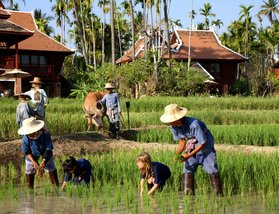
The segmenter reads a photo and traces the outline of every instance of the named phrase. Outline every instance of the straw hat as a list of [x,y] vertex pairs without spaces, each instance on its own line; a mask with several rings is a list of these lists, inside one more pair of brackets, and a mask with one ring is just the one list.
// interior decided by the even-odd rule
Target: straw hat
[[27,100],[30,100],[32,98],[30,96],[24,93],[22,93],[14,95],[15,100],[16,99],[23,98]]
[[22,127],[18,130],[18,134],[21,135],[26,135],[34,133],[38,131],[43,128],[44,124],[44,121],[40,120],[36,120],[35,117],[32,117],[25,119],[22,124]]
[[105,85],[105,89],[115,89],[115,86],[111,83],[106,83]]
[[165,109],[164,113],[160,118],[160,120],[164,123],[170,123],[178,120],[182,118],[186,115],[187,111],[187,109],[182,107],[178,107],[177,104],[170,104],[165,107]]
[[43,81],[42,83],[40,77],[34,77],[33,81],[30,81],[30,83],[41,84],[43,84]]

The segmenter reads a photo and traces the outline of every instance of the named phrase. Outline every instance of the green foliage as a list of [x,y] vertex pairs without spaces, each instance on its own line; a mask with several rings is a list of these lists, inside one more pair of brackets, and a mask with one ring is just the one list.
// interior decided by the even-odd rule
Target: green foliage
[[200,92],[203,86],[203,81],[207,79],[206,78],[201,72],[198,68],[195,68],[191,67],[188,72],[187,64],[186,64],[182,62],[174,62],[173,61],[171,69],[170,67],[164,67],[160,68],[159,81],[159,91],[165,93],[173,93],[183,95],[192,95],[198,92]]

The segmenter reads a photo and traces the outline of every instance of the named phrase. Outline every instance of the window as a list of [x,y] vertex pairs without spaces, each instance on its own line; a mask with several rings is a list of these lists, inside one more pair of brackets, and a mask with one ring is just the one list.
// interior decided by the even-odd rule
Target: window
[[47,65],[47,60],[45,56],[40,56],[39,61],[40,59],[40,65]]
[[29,65],[29,56],[27,55],[21,55],[20,58],[20,64],[25,65]]
[[25,69],[31,72],[47,72],[48,70],[47,58],[46,56],[32,55],[20,55],[20,64],[23,70],[24,69]]
[[211,63],[211,72],[210,72],[213,76],[215,79],[220,79],[220,64],[218,63]]

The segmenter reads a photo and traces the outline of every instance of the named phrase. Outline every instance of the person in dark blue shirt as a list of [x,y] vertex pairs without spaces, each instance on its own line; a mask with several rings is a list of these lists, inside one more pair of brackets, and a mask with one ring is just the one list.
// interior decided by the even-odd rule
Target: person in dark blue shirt
[[[210,131],[205,124],[205,123],[195,118],[185,116],[187,112],[187,108],[178,107],[177,104],[170,104],[165,107],[165,112],[160,118],[161,121],[170,125],[171,132],[172,132],[174,140],[178,140],[179,144],[176,153],[178,154],[182,154],[181,157],[185,163],[184,166],[183,176],[184,178],[184,193],[194,195],[194,174],[196,171],[198,166],[202,165],[205,172],[210,175],[211,181],[217,196],[223,196],[222,186],[217,163],[216,156],[216,152],[214,148],[214,139]],[[185,152],[185,154],[181,153]]]
[[73,157],[71,156],[63,162],[63,169],[65,173],[64,181],[61,188],[62,192],[64,190],[67,184],[67,183],[71,181],[73,176],[73,182],[74,184],[78,184],[83,183],[89,186],[92,173],[92,166],[89,161],[83,158],[81,158],[77,160]]
[[151,156],[146,152],[145,152],[141,154],[136,158],[136,163],[140,171],[141,177],[140,185],[141,187],[141,193],[140,191],[141,196],[142,196],[144,189],[144,182],[147,181],[148,192],[148,196],[154,194],[156,190],[162,191],[162,190],[165,185],[167,179],[171,176],[171,172],[168,166],[165,165],[159,162],[152,162],[151,160]]
[[[43,120],[36,120],[35,117],[31,117],[24,120],[22,124],[22,127],[18,130],[18,134],[23,136],[22,139],[22,151],[26,156],[25,160],[26,168],[26,179],[28,187],[32,189],[34,188],[34,177],[36,173],[41,177],[44,170],[48,172],[52,184],[56,184],[56,186],[59,186],[59,182],[58,178],[57,171],[54,161],[53,154],[52,149],[53,151],[53,146],[51,138],[49,133],[45,130],[43,128],[45,124]],[[39,164],[40,157],[43,158]]]

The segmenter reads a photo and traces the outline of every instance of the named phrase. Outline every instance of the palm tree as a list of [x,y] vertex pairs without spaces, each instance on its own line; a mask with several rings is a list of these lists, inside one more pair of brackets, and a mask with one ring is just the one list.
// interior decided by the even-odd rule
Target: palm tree
[[[14,8],[14,1],[12,0],[1,0],[0,2],[4,3],[5,2],[9,2],[10,5],[9,8],[12,9]],[[25,6],[26,1],[25,3],[25,0],[22,0]]]
[[65,44],[65,27],[66,21],[69,21],[69,19],[67,15],[67,9],[68,11],[67,2],[64,0],[57,0],[55,5],[52,6],[52,12],[53,10],[56,18],[56,22],[57,26],[61,28],[61,38],[60,42],[63,44]]
[[49,22],[54,19],[52,16],[47,16],[46,13],[42,13],[41,9],[35,9],[34,13],[34,17],[38,30],[48,35],[49,35],[54,32],[52,27],[50,25],[49,27]]
[[111,57],[112,63],[114,66],[115,62],[115,34],[114,30],[115,32],[114,23],[114,0],[110,0],[110,17],[111,33]]
[[243,5],[240,5],[241,11],[240,10],[240,15],[241,15],[239,19],[241,20],[244,16],[245,20],[244,19],[245,27],[245,56],[249,55],[248,54],[249,48],[248,49],[249,39],[249,33],[251,25],[250,11],[253,7],[253,5],[251,5],[247,7]]
[[261,9],[258,13],[257,15],[260,16],[268,16],[268,18],[271,24],[273,24],[273,20],[278,18],[276,18],[276,13],[279,13],[279,0],[267,0],[269,1],[264,1],[264,3],[265,4],[261,5]]
[[135,54],[135,31],[134,14],[133,1],[131,0],[128,1],[130,2],[126,1],[123,1],[121,4],[121,5],[130,17],[131,18],[131,22],[132,38],[132,58],[134,62]]
[[217,15],[211,12],[212,8],[212,5],[209,3],[204,3],[204,8],[202,9],[200,9],[200,14],[204,16],[205,16],[205,20],[204,25],[205,23],[205,29],[208,30],[209,28],[209,21],[208,17],[214,17]]
[[105,35],[106,21],[105,16],[108,11],[108,10],[107,6],[109,2],[107,1],[109,0],[99,0],[98,5],[100,7],[101,11],[101,15],[102,23],[101,27],[102,35],[102,64],[106,63],[105,62]]

